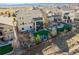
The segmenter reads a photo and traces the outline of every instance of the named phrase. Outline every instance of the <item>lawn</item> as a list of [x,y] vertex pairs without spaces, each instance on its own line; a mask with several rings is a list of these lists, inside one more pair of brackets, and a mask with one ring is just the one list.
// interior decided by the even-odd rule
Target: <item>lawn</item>
[[13,50],[12,45],[13,44],[7,44],[9,45],[1,46],[0,49],[0,55],[1,55],[11,52]]

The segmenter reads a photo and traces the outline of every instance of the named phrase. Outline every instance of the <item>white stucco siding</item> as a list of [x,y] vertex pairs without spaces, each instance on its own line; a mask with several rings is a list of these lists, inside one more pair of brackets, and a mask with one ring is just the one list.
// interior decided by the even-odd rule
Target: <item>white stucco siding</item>
[[21,10],[17,13],[16,20],[18,21],[18,25],[21,25],[23,22],[27,25],[33,21],[33,18],[40,17],[42,16],[42,13],[38,10]]
[[18,26],[22,25],[23,23],[26,24],[26,25],[31,23],[32,21],[32,19],[25,19],[21,20],[18,20]]
[[74,13],[70,13],[69,15],[71,20],[74,21],[75,15]]
[[79,19],[79,9],[75,14],[75,18]]
[[[29,25],[22,25],[18,26],[19,31],[23,32],[21,31],[28,31],[26,30],[30,31],[31,30],[30,26],[34,26],[31,24],[27,24]],[[23,28],[23,29],[22,30],[22,28]]]
[[31,30],[30,26],[34,27],[33,26],[33,25],[32,21],[33,23],[33,18],[40,17],[42,17],[42,15],[41,11],[37,10],[20,10],[17,14],[16,19],[18,22],[18,27],[19,31],[23,32],[24,31]]

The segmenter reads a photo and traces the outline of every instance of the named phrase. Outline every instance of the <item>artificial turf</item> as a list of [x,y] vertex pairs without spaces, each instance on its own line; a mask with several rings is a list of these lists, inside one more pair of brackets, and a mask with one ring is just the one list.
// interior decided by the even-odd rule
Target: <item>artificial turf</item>
[[10,44],[0,47],[0,55],[1,55],[11,52],[13,50],[12,45],[13,44]]

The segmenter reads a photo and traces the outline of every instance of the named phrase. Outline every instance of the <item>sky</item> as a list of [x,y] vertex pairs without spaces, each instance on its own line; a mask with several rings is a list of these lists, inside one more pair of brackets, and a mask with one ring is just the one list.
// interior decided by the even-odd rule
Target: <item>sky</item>
[[79,0],[0,0],[0,3],[6,3],[11,4],[15,4],[18,3],[16,4],[27,3],[79,3]]

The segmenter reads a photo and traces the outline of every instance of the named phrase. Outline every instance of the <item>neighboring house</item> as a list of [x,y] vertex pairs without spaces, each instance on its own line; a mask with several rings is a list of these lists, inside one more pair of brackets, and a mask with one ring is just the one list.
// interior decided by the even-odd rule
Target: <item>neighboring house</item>
[[0,28],[3,28],[1,30],[2,34],[3,32],[4,40],[9,40],[14,38],[13,31],[13,27],[11,26],[13,26],[12,22],[13,18],[9,17],[6,17],[0,16]]
[[53,9],[52,7],[48,13],[48,17],[50,21],[61,21],[62,19],[62,14],[63,10],[61,9],[59,9],[55,7]]
[[74,22],[75,14],[73,12],[69,11],[64,11],[63,16],[63,22],[67,22],[66,23],[70,22]]
[[18,22],[18,30],[21,32],[30,31],[33,27],[33,18],[40,17],[42,17],[42,14],[40,10],[19,10],[15,13],[16,15],[16,19]]
[[34,27],[35,31],[34,29],[35,32],[43,29],[44,28],[43,23],[44,25],[44,21],[42,17],[36,17],[38,18],[33,18],[34,22]]
[[62,20],[62,15],[56,14],[52,14],[54,15],[48,16],[48,17],[50,21],[54,21],[57,22]]
[[2,39],[6,40],[10,40],[14,38],[14,36],[12,26],[10,26],[3,24],[0,23],[0,28],[3,28],[1,29],[0,29],[2,33],[2,35],[4,38]]

